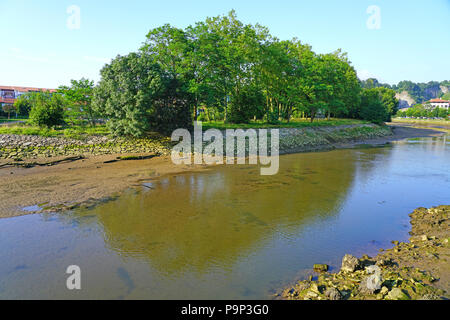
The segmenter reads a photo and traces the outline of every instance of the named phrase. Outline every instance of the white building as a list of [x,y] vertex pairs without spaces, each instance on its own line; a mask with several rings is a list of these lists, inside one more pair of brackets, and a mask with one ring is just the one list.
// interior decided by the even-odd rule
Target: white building
[[442,108],[449,109],[450,105],[450,101],[439,99],[432,99],[427,103],[425,104],[431,106],[432,110],[433,109],[437,107]]

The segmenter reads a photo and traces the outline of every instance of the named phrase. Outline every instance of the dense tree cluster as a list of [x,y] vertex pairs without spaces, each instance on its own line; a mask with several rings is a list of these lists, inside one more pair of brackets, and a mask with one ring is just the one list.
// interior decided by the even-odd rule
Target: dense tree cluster
[[415,83],[411,81],[407,80],[402,81],[397,84],[392,85],[381,83],[375,78],[370,78],[361,82],[361,87],[367,89],[382,87],[392,89],[397,92],[400,93],[404,91],[408,92],[411,97],[418,103],[422,103],[434,98],[440,97],[444,99],[450,99],[450,93],[446,93],[441,90],[441,87],[450,87],[450,81],[447,80],[439,82],[437,81],[432,81],[425,83]]
[[257,25],[245,25],[237,19],[233,11],[226,16],[209,18],[183,30],[167,25],[152,30],[148,33],[145,43],[138,51],[125,56],[119,56],[102,69],[100,82],[94,93],[94,106],[98,113],[108,118],[111,129],[118,134],[140,135],[148,130],[168,131],[167,126],[189,127],[193,118],[203,120],[223,120],[234,123],[246,123],[253,119],[259,119],[274,123],[281,120],[289,121],[293,116],[307,116],[313,121],[318,115],[361,117],[361,89],[359,80],[345,53],[338,51],[327,54],[317,54],[307,45],[298,40],[282,41],[270,35],[267,28]]
[[450,115],[450,109],[444,108],[433,108],[419,104],[418,104],[413,107],[406,110],[400,111],[396,114],[397,117],[401,117],[428,118],[442,118],[444,119],[449,117]]
[[[124,56],[118,56],[102,68],[100,81],[96,87],[92,81],[83,78],[78,81],[72,80],[70,86],[61,86],[53,98],[46,93],[36,93],[25,95],[16,101],[16,111],[22,115],[30,114],[37,124],[52,125],[60,122],[60,108],[52,107],[45,113],[41,105],[62,106],[65,120],[72,123],[89,121],[94,126],[97,119],[106,121],[111,131],[117,135],[141,136],[152,130],[169,135],[176,128],[192,128],[192,120],[223,121],[230,123],[247,123],[255,119],[274,124],[283,121],[288,122],[293,118],[309,118],[312,123],[316,117],[342,117],[359,118],[377,123],[389,121],[391,116],[397,112],[398,102],[395,98],[395,91],[373,79],[360,82],[346,54],[340,50],[326,54],[316,54],[310,46],[302,43],[298,39],[280,40],[270,34],[267,28],[259,25],[242,24],[232,10],[228,15],[210,18],[183,29],[167,25],[150,30],[143,45],[136,51]],[[53,119],[50,111],[55,112],[56,120],[37,120],[46,118]]]

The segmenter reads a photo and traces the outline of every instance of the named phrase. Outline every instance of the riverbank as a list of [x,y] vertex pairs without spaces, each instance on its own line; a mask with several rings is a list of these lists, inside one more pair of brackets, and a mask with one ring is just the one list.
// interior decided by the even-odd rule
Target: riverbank
[[[200,165],[173,165],[169,155],[171,144],[148,140],[140,145],[138,141],[126,141],[128,147],[124,147],[121,140],[109,141],[107,137],[92,137],[84,141],[28,136],[4,135],[0,137],[3,159],[0,159],[0,218],[29,214],[45,211],[65,210],[79,206],[90,206],[100,201],[110,199],[128,188],[141,188],[144,183],[169,174],[176,174],[197,170],[206,170],[212,167]],[[341,126],[299,129],[300,128],[283,128],[280,132],[280,153],[303,152],[353,147],[362,144],[376,145],[411,137],[435,136],[442,133],[431,130],[397,127],[393,128],[365,124]],[[93,146],[101,145],[99,153],[92,152]],[[14,150],[6,154],[4,150]],[[24,153],[23,148],[29,148]],[[44,154],[38,153],[42,149]]]
[[449,218],[450,208],[449,204],[429,209],[417,208],[410,216],[411,229],[409,242],[403,242],[393,241],[394,247],[386,250],[380,249],[381,253],[373,258],[365,255],[359,259],[350,255],[344,256],[339,273],[328,273],[328,265],[318,265],[313,266],[318,275],[316,279],[303,280],[290,287],[283,290],[276,298],[291,300],[438,300],[450,298],[450,265],[448,261],[450,254],[450,222]]

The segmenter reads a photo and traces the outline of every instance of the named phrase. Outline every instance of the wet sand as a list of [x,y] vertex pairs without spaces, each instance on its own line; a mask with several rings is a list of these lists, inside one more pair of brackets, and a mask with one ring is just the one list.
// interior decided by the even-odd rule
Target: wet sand
[[[110,163],[104,163],[116,159],[118,155],[107,155],[103,156],[95,156],[78,161],[59,164],[55,166],[26,168],[10,167],[0,168],[0,218],[10,217],[40,212],[34,206],[38,205],[42,208],[54,208],[66,209],[82,203],[90,204],[116,196],[128,188],[139,187],[145,182],[153,180],[165,175],[174,174],[197,170],[207,170],[213,168],[209,166],[180,166],[174,165],[168,156],[144,160],[121,161]],[[330,145],[318,146],[316,150],[322,150],[353,147],[361,144],[380,145],[393,141],[417,137],[430,137],[442,135],[444,133],[436,130],[414,128],[393,124],[393,135],[375,139]],[[296,150],[296,152],[303,152],[312,150]],[[27,207],[33,207],[27,211],[22,209]]]

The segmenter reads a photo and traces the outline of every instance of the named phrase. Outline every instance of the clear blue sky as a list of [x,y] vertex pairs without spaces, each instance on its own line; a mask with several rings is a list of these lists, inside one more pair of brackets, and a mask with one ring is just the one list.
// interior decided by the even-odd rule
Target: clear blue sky
[[[102,65],[118,54],[126,54],[137,49],[144,40],[146,34],[150,29],[166,23],[183,28],[207,17],[225,14],[232,9],[236,10],[239,19],[245,23],[259,23],[268,27],[273,35],[281,39],[296,37],[312,46],[316,52],[322,53],[341,48],[348,53],[361,78],[372,76],[391,84],[405,79],[417,82],[450,80],[450,0],[317,0],[313,1],[295,0],[229,0],[225,1],[203,0],[149,0],[145,1],[97,0],[92,1],[78,0],[43,0],[39,1],[11,0],[0,0],[0,29],[3,33],[0,48],[0,84],[45,87],[56,87],[62,84],[68,84],[70,80],[85,77],[98,81]],[[80,29],[67,28],[67,21],[71,15],[66,11],[71,4],[80,7]],[[376,5],[380,10],[381,24],[379,29],[369,29],[366,21],[373,15],[366,12],[370,5]]]

